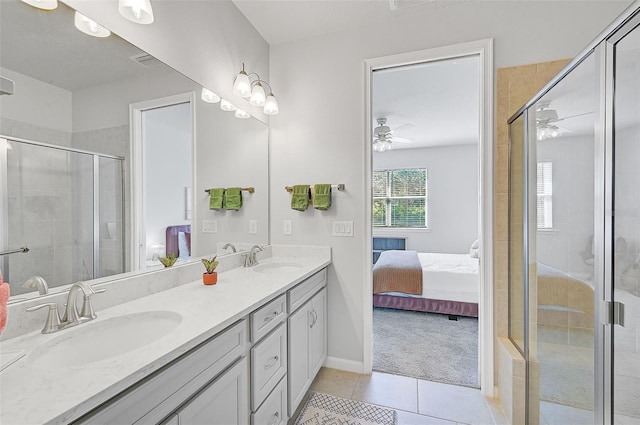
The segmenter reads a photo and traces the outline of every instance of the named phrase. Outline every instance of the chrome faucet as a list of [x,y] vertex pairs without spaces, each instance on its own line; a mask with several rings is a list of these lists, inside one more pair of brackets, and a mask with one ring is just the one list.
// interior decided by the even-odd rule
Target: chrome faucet
[[247,254],[244,254],[245,258],[244,268],[245,267],[252,267],[258,264],[258,261],[256,255],[258,251],[262,251],[264,250],[261,246],[257,245],[254,245]]
[[237,251],[234,245],[230,243],[226,243],[223,247],[222,249],[224,250],[228,248],[231,248],[233,252],[234,253],[238,252]]
[[[50,309],[44,326],[42,332],[44,334],[55,332],[96,318],[97,317],[93,309],[91,298],[93,294],[105,292],[105,289],[95,290],[86,282],[76,282],[70,288],[67,300],[64,317],[60,318],[58,307],[57,303],[44,303],[28,308],[27,311],[34,311],[46,307]],[[83,302],[81,312],[78,314],[77,303],[77,295],[79,291],[83,291]]]
[[44,278],[40,276],[33,276],[28,279],[22,284],[23,287],[28,289],[37,288],[39,295],[45,295],[49,293],[49,289],[47,284]]

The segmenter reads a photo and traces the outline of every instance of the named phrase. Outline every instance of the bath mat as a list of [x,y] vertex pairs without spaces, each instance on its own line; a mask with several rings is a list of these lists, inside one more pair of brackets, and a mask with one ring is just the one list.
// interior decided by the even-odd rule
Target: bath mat
[[395,410],[381,407],[357,401],[340,398],[325,394],[313,392],[309,397],[301,411],[294,425],[397,425],[397,414]]

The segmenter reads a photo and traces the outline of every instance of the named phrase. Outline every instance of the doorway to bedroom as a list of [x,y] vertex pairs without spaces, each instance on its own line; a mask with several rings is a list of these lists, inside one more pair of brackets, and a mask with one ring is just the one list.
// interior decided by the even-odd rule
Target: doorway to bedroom
[[478,316],[480,300],[479,248],[480,226],[480,88],[482,76],[480,55],[472,54],[373,69],[371,80],[372,166],[372,257],[373,263],[372,370],[442,383],[479,388],[479,335]]

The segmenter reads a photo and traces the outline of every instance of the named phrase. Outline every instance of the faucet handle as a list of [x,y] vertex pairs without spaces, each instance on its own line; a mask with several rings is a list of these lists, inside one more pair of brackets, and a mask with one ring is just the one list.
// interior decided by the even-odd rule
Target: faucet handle
[[[80,315],[80,319],[84,319],[89,320],[95,319],[97,316],[94,311],[91,299],[91,295],[84,295],[83,300],[82,310]],[[95,290],[91,288],[93,294],[97,294],[106,292],[106,289]]]
[[58,331],[59,330],[60,322],[60,318],[57,303],[45,303],[33,306],[27,309],[28,313],[45,307],[49,307],[49,311],[46,321],[41,333],[46,334]]

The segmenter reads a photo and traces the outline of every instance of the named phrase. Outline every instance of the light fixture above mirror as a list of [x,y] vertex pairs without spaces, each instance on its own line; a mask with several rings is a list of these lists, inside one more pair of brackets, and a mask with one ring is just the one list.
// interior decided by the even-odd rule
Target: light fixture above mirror
[[77,29],[86,34],[92,36],[102,38],[110,36],[111,32],[107,29],[84,15],[76,11],[74,18],[74,24]]
[[[279,106],[271,87],[269,83],[261,79],[257,73],[247,73],[243,62],[241,71],[237,75],[234,81],[233,89],[233,93],[244,98],[249,98],[250,105],[264,107],[263,112],[268,115],[277,115],[279,112]],[[264,83],[269,87],[269,94],[265,96]],[[251,76],[255,76],[255,80],[251,80]]]
[[140,24],[150,24],[154,22],[154,17],[151,5],[150,0],[119,0],[118,9],[119,12],[123,17],[132,22]]

